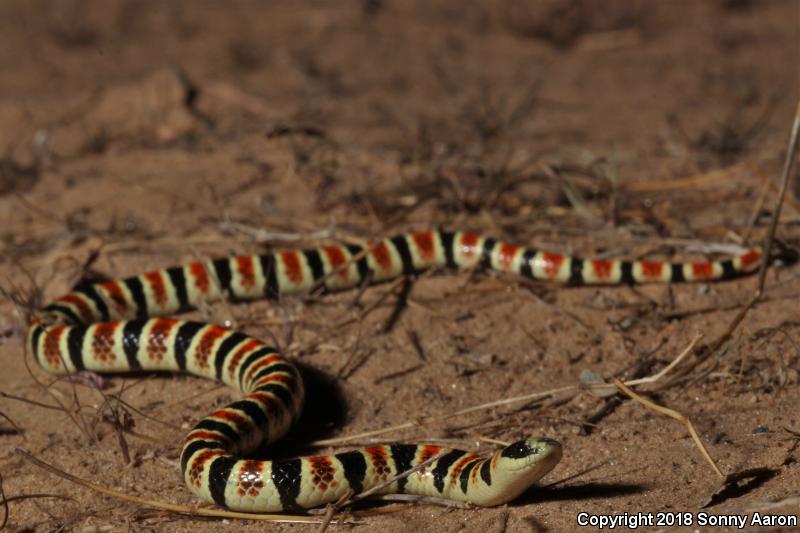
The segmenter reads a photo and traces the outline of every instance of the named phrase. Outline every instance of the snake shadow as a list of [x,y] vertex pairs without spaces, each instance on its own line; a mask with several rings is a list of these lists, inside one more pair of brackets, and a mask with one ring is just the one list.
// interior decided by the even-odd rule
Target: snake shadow
[[[347,417],[348,411],[342,390],[334,378],[315,368],[293,360],[292,363],[299,371],[303,380],[305,392],[305,406],[301,415],[286,435],[277,442],[266,446],[261,446],[255,450],[244,454],[247,458],[258,459],[285,459],[313,453],[313,449],[307,445],[313,441],[331,437],[337,428],[343,427]],[[176,375],[186,376],[182,373],[169,371],[137,371],[106,373],[102,377],[128,379],[135,377],[162,380],[174,379]],[[202,418],[198,417],[192,421],[192,426]],[[205,414],[211,414],[210,407]]]
[[305,406],[301,415],[287,435],[279,441],[268,446],[263,446],[248,455],[256,459],[286,459],[315,452],[307,445],[314,441],[331,437],[337,429],[343,427],[348,415],[348,411],[343,392],[336,379],[315,368],[293,360],[293,365],[298,368],[303,380],[305,389]]
[[556,487],[532,487],[514,501],[510,506],[521,506],[551,501],[572,501],[617,498],[645,492],[649,487],[638,484],[612,483],[604,483],[590,482],[587,483]]

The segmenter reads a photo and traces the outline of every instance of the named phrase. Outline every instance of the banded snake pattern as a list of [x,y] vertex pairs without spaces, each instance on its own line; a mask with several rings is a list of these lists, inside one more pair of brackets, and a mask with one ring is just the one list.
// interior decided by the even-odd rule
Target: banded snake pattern
[[305,292],[317,286],[330,292],[388,280],[435,267],[466,269],[480,266],[529,278],[574,285],[688,282],[726,279],[754,270],[762,260],[759,248],[727,260],[679,263],[576,258],[522,247],[471,233],[433,230],[410,233],[371,242],[366,246],[345,245],[198,261],[119,280],[84,285],[35,313],[28,331],[27,346],[41,367],[56,375],[76,372],[181,371],[222,382],[240,390],[244,397],[210,414],[195,425],[184,440],[180,462],[186,486],[200,498],[234,510],[254,512],[294,511],[337,501],[351,491],[358,495],[438,455],[436,461],[384,487],[381,492],[418,494],[490,506],[510,502],[551,470],[562,457],[561,444],[546,438],[525,438],[487,457],[460,450],[446,450],[432,445],[384,444],[336,454],[280,460],[249,460],[242,457],[257,447],[280,439],[297,419],[304,404],[303,384],[296,368],[270,346],[243,333],[208,324],[165,317],[226,297],[241,301]]

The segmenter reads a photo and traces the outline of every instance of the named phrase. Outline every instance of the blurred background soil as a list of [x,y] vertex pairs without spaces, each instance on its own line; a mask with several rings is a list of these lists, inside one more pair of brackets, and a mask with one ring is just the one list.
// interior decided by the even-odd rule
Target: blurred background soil
[[[0,5],[0,275],[1,386],[0,472],[6,497],[52,494],[9,502],[8,531],[194,531],[317,530],[317,525],[273,525],[244,521],[212,521],[149,512],[86,490],[37,468],[13,451],[17,446],[76,475],[145,498],[193,506],[175,465],[181,438],[198,417],[234,397],[233,391],[186,376],[137,376],[55,383],[23,355],[24,314],[87,278],[117,278],[204,257],[363,239],[433,226],[481,231],[499,238],[570,254],[679,260],[702,258],[715,245],[759,241],[765,234],[800,83],[799,4],[794,0],[620,1],[411,1],[285,2],[4,0]],[[588,375],[627,379],[653,374],[672,361],[698,331],[710,343],[722,334],[756,288],[753,276],[717,284],[566,289],[487,273],[436,273],[402,284],[384,284],[364,291],[239,305],[220,304],[193,314],[273,340],[298,362],[319,372],[305,428],[280,453],[294,453],[309,439],[356,434],[487,402],[579,383]],[[691,354],[675,375],[648,387],[651,398],[690,417],[724,474],[760,469],[727,491],[680,424],[631,401],[580,393],[492,408],[384,435],[413,442],[438,439],[474,447],[482,437],[507,440],[538,433],[562,441],[566,457],[544,483],[508,507],[472,510],[400,503],[367,506],[352,529],[364,531],[572,531],[578,513],[687,511],[799,513],[800,439],[798,268],[771,270],[766,295],[721,347],[703,358]],[[797,243],[800,210],[789,198],[777,236]],[[66,411],[48,409],[19,399],[66,406]]]

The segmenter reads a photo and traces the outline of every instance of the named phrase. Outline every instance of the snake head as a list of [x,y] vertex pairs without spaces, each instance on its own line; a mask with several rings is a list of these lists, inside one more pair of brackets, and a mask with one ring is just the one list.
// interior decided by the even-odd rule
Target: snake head
[[502,466],[510,470],[523,470],[527,472],[535,471],[537,475],[536,479],[542,477],[547,473],[558,463],[562,456],[562,447],[560,443],[554,440],[546,438],[532,437],[512,443],[499,452],[498,467]]
[[484,501],[474,502],[483,505],[500,505],[516,498],[553,469],[560,460],[563,452],[561,444],[551,439],[535,437],[531,437],[513,443],[496,453],[491,459],[493,466],[492,476],[496,481],[492,485],[504,487],[501,491],[496,492],[490,489],[486,492]]

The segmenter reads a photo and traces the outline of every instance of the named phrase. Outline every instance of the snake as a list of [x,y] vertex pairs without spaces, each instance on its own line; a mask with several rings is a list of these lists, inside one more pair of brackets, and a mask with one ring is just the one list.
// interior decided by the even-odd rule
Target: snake
[[150,371],[179,371],[221,382],[241,391],[241,398],[205,417],[192,428],[184,439],[179,461],[186,486],[201,499],[240,512],[293,512],[333,503],[368,491],[409,494],[494,507],[514,500],[552,470],[562,457],[562,445],[551,438],[528,436],[487,455],[428,444],[388,443],[334,454],[269,460],[247,459],[248,453],[282,438],[298,418],[304,405],[304,384],[296,367],[275,348],[242,332],[215,325],[170,317],[221,299],[244,301],[312,291],[336,291],[413,275],[434,267],[461,269],[485,268],[526,278],[572,285],[605,285],[726,280],[752,271],[761,263],[762,251],[756,247],[729,259],[679,263],[609,259],[583,259],[525,247],[470,232],[453,232],[433,229],[353,244],[334,245],[310,249],[285,249],[259,255],[244,255],[197,261],[118,280],[84,283],[32,314],[27,335],[27,347],[43,370],[61,375],[84,371],[114,373]]

